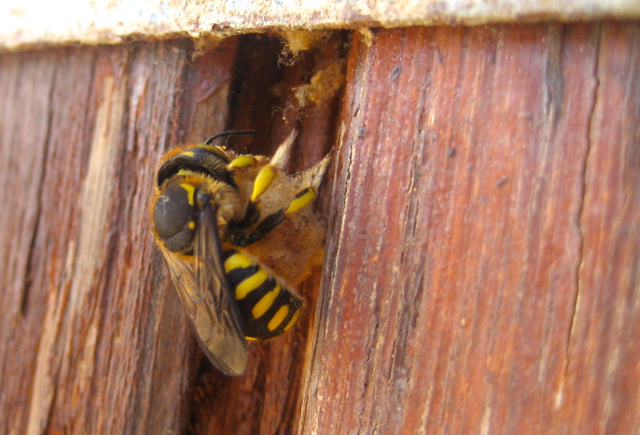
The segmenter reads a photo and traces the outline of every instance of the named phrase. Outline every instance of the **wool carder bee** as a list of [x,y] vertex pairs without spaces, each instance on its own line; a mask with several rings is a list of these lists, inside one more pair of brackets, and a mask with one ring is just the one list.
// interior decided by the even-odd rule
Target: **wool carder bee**
[[311,266],[321,263],[325,232],[323,223],[308,206],[315,198],[329,161],[328,155],[314,167],[290,177],[282,169],[287,163],[295,135],[291,135],[279,148],[271,159],[263,156],[238,155],[227,147],[211,145],[218,137],[254,133],[247,131],[229,131],[210,138],[205,143],[175,148],[162,158],[157,174],[151,208],[152,232],[169,268],[170,274],[202,348],[214,366],[227,375],[240,375],[245,371],[248,359],[247,341],[270,339],[287,331],[296,323],[303,310],[303,301],[294,288],[307,277]]

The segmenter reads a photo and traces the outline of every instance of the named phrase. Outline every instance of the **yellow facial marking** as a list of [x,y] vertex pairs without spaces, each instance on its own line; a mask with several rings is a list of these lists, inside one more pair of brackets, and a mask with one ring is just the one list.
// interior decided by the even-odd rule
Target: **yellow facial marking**
[[264,315],[272,305],[274,301],[278,295],[281,289],[278,284],[274,289],[263,296],[257,304],[253,307],[252,312],[253,319],[257,319]]
[[232,270],[238,268],[244,268],[248,267],[252,265],[252,261],[246,256],[240,253],[235,253],[227,258],[224,263],[225,271],[227,274]]
[[250,337],[246,336],[245,339],[250,342],[253,342],[258,340],[258,339],[254,337]]
[[196,225],[194,221],[190,221],[188,224],[188,227],[193,230],[194,228],[195,230]]
[[252,166],[256,164],[256,159],[251,156],[241,156],[231,161],[229,165],[229,168],[241,168],[249,166]]
[[267,326],[268,330],[271,331],[277,329],[287,316],[289,312],[289,306],[285,305],[280,308],[269,322]]
[[258,270],[256,273],[243,281],[236,287],[235,295],[237,300],[240,300],[247,296],[247,294],[259,287],[268,277],[267,273],[262,270]]
[[292,328],[295,324],[299,318],[302,312],[301,308],[300,310],[299,308],[294,314],[291,319],[286,326],[285,325],[284,332],[285,332]]
[[183,188],[183,189],[187,191],[188,195],[188,201],[189,205],[193,206],[195,202],[194,200],[195,196],[195,187],[192,185],[188,183],[183,183],[179,185]]
[[303,194],[291,201],[288,208],[285,212],[285,216],[296,212],[307,206],[315,197],[315,191],[311,188],[306,188]]
[[255,179],[254,184],[253,192],[251,198],[252,201],[257,201],[258,197],[267,189],[273,180],[276,174],[274,167],[267,165],[262,167]]
[[177,175],[182,176],[189,176],[194,174],[194,172],[190,170],[184,169],[180,169],[177,174]]

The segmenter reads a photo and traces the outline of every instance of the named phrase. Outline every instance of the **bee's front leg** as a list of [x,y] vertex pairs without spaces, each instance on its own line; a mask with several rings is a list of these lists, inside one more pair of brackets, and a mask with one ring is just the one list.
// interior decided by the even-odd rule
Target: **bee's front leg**
[[232,234],[231,241],[235,245],[244,247],[252,244],[260,240],[277,226],[291,215],[301,210],[311,203],[316,196],[316,190],[312,187],[306,187],[297,193],[294,198],[287,207],[284,207],[268,215],[261,221],[253,232],[249,234],[239,233]]

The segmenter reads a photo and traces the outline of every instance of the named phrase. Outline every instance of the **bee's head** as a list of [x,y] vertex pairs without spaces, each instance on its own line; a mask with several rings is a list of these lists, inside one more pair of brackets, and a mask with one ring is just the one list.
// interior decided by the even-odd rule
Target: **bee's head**
[[200,191],[198,186],[183,180],[176,180],[168,183],[155,202],[153,210],[153,219],[155,230],[159,239],[169,251],[185,253],[191,249],[198,222],[198,213],[203,209],[210,196]]

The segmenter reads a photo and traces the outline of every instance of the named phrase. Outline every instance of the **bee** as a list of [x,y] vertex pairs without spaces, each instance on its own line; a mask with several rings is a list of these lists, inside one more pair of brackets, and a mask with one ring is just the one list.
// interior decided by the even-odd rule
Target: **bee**
[[270,159],[264,156],[238,155],[226,146],[213,146],[212,142],[221,137],[256,133],[252,131],[228,131],[210,138],[205,143],[175,148],[162,157],[157,174],[151,208],[152,234],[164,257],[183,306],[194,328],[201,347],[214,366],[227,375],[238,376],[245,371],[248,359],[248,342],[273,338],[291,329],[300,317],[305,304],[294,288],[308,276],[311,267],[321,263],[325,233],[323,222],[308,206],[316,196],[330,158],[329,154],[313,168],[290,177],[282,169],[286,165],[295,137],[294,131]]

